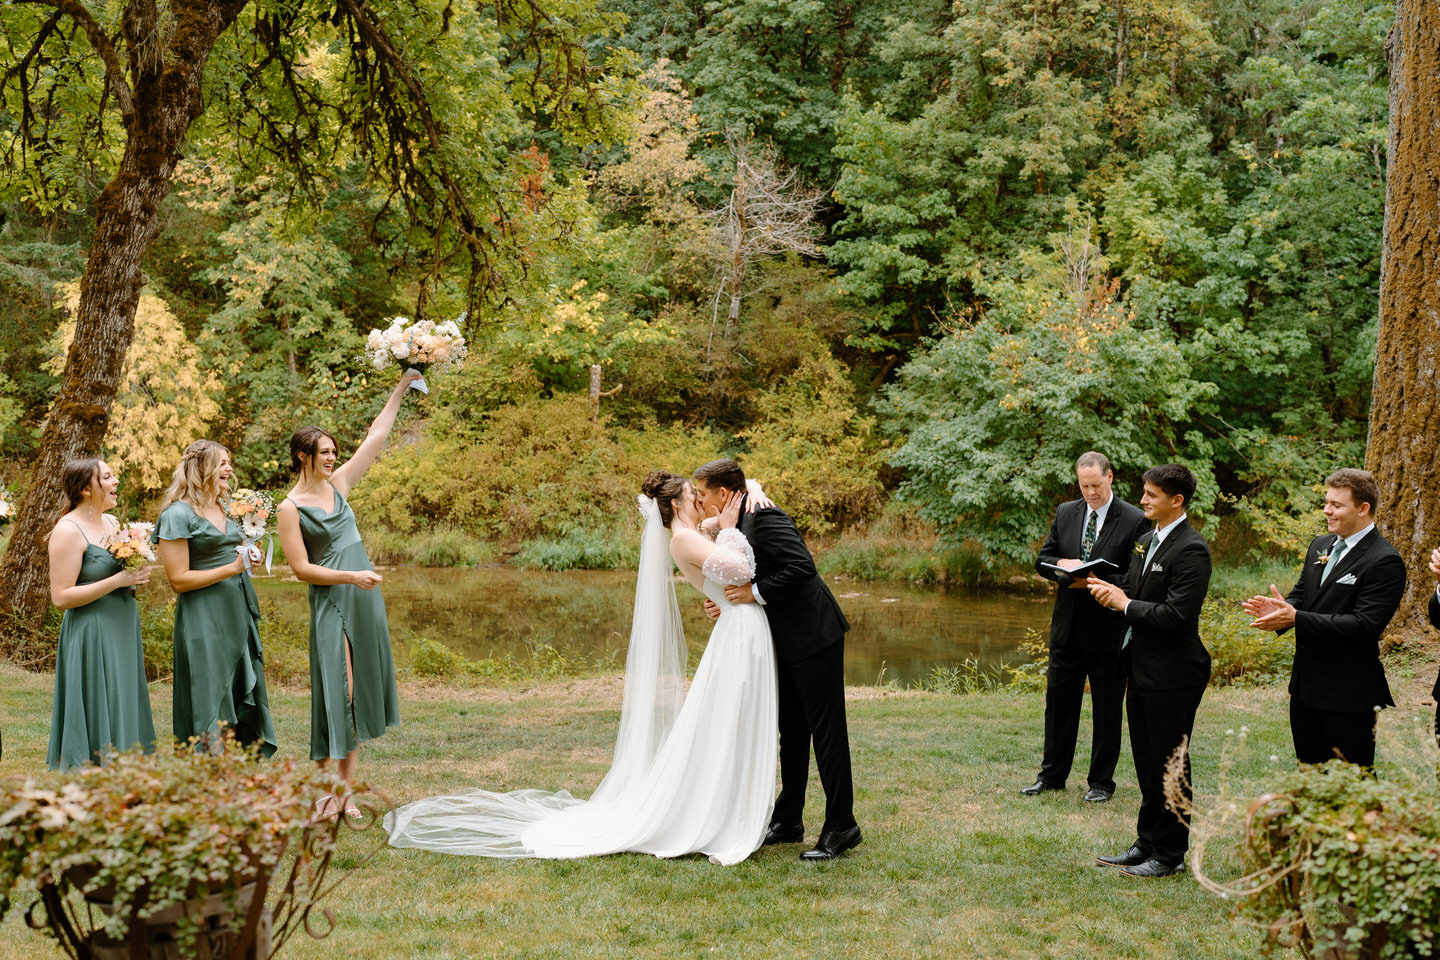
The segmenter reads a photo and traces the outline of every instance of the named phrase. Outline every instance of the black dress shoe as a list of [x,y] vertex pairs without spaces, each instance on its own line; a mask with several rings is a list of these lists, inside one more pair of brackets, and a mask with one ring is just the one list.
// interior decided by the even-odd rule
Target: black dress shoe
[[761,845],[800,843],[804,841],[804,830],[803,823],[783,824],[778,822],[770,824]]
[[858,846],[863,839],[858,825],[842,831],[823,831],[818,838],[814,849],[802,852],[800,856],[803,861],[821,861],[835,859],[847,850]]
[[1102,803],[1112,799],[1113,792],[1101,787],[1091,786],[1086,793],[1083,799],[1088,803]]
[[1063,791],[1064,787],[1049,784],[1042,780],[1037,779],[1033,784],[1021,789],[1020,794],[1028,796],[1035,796],[1047,791]]
[[1164,877],[1181,873],[1184,868],[1183,861],[1175,863],[1167,863],[1151,857],[1138,865],[1123,867],[1120,872],[1127,876],[1147,878]]
[[1137,866],[1150,860],[1152,855],[1133,844],[1129,849],[1117,856],[1096,856],[1097,863],[1107,866],[1130,867]]

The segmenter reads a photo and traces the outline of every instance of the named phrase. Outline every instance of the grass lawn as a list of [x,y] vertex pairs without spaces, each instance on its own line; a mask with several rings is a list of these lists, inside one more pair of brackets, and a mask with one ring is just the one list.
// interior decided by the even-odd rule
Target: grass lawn
[[[1082,802],[1086,738],[1068,791],[1030,799],[1017,794],[1037,770],[1042,738],[1043,697],[1002,693],[959,696],[853,687],[849,709],[859,819],[866,843],[837,863],[802,864],[796,846],[767,847],[739,866],[719,867],[698,856],[668,862],[634,854],[571,862],[493,861],[387,849],[352,871],[330,901],[340,927],[324,942],[296,936],[284,956],[325,958],[822,957],[850,958],[1023,957],[1249,958],[1258,955],[1258,934],[1229,920],[1226,907],[1187,876],[1141,882],[1093,865],[1092,854],[1123,851],[1132,838],[1138,796],[1126,747],[1115,800],[1095,807]],[[566,788],[585,796],[606,770],[619,708],[618,676],[490,688],[404,686],[404,725],[362,749],[361,775],[397,802],[468,786]],[[1202,801],[1216,792],[1220,750],[1236,741],[1225,732],[1247,724],[1250,742],[1232,771],[1231,791],[1252,794],[1265,786],[1267,771],[1289,767],[1290,747],[1283,690],[1212,689],[1200,710],[1194,764]],[[0,774],[24,773],[44,766],[52,679],[0,666],[0,715],[5,747]],[[308,750],[308,693],[276,689],[270,695],[283,755],[304,756]],[[0,960],[40,960],[60,952],[13,912],[0,927]],[[1225,877],[1238,872],[1225,844],[1212,846],[1207,866]],[[152,687],[157,727],[169,730],[170,687]],[[806,811],[811,836],[821,821],[822,795],[815,780]],[[365,846],[356,836],[340,866],[354,866]]]

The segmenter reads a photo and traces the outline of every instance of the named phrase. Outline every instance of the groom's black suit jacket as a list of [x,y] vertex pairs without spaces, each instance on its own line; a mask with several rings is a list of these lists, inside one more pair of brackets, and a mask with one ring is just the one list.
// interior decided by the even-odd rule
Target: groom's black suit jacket
[[[1080,558],[1088,507],[1084,499],[1063,503],[1058,507],[1047,538],[1037,557],[1036,570],[1042,576],[1058,583],[1051,622],[1050,643],[1057,646],[1089,639],[1118,643],[1124,630],[1124,621],[1120,613],[1101,606],[1088,590],[1069,589],[1070,578],[1061,576],[1040,564],[1054,564],[1065,558]],[[1099,577],[1122,586],[1132,561],[1134,543],[1145,531],[1146,521],[1142,510],[1114,496],[1088,559],[1105,559],[1116,565],[1117,569]]]
[[819,575],[811,555],[793,521],[782,511],[774,507],[742,513],[738,526],[754,550],[756,565],[754,584],[764,602],[763,608],[769,621],[777,658],[786,664],[800,661],[842,640],[849,625],[834,597]]
[[1329,577],[1321,584],[1324,565],[1318,561],[1339,540],[1333,533],[1317,537],[1309,546],[1300,578],[1286,600],[1296,608],[1295,654],[1289,691],[1293,698],[1313,708],[1351,713],[1368,713],[1378,706],[1395,705],[1379,657],[1379,640],[1403,598],[1407,575],[1402,557],[1376,528],[1340,557]]
[[[1184,519],[1170,531],[1147,565],[1141,552],[1132,559],[1125,592],[1131,599],[1122,616],[1131,630],[1130,653],[1131,689],[1144,693],[1171,690],[1203,690],[1210,679],[1211,659],[1199,636],[1198,622],[1211,574],[1211,561],[1206,540]],[[1152,530],[1137,541],[1146,551],[1156,535]]]

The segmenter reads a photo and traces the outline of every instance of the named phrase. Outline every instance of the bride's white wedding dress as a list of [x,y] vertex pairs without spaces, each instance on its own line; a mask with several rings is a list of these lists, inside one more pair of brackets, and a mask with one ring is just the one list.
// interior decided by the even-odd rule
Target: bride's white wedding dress
[[705,595],[721,608],[687,695],[684,691],[685,644],[674,594],[668,538],[655,505],[642,496],[641,509],[646,518],[619,733],[612,767],[589,800],[577,800],[566,791],[523,790],[506,793],[478,790],[427,798],[397,809],[385,818],[391,844],[451,854],[498,857],[577,858],[628,851],[670,857],[699,852],[727,866],[744,860],[761,845],[774,802],[777,744],[776,667],[768,621],[758,604],[731,605],[724,597],[724,585],[750,582],[754,571],[753,551],[739,530],[722,530],[703,567]]

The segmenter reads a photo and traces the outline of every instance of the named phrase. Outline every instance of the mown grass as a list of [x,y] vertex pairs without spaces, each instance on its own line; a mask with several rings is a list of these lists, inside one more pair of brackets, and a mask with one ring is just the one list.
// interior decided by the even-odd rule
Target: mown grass
[[[1187,878],[1133,881],[1093,865],[1094,853],[1120,851],[1131,840],[1137,795],[1126,748],[1114,802],[1086,806],[1078,777],[1067,791],[1030,800],[1016,791],[1034,778],[1042,740],[1042,696],[988,691],[965,696],[852,687],[849,709],[859,816],[867,841],[844,860],[819,866],[800,863],[795,846],[765,848],[735,868],[720,868],[697,856],[668,862],[631,854],[575,862],[491,861],[387,849],[349,873],[330,901],[340,927],[321,943],[299,938],[285,954],[292,957],[419,958],[729,957],[786,960],[795,957],[1022,957],[1249,958],[1257,955],[1257,934],[1230,920],[1225,906]],[[491,687],[403,686],[404,725],[362,749],[361,775],[398,802],[468,787],[570,789],[586,795],[607,769],[622,681],[612,675]],[[1283,690],[1229,688],[1209,692],[1201,709],[1193,750],[1201,803],[1216,793],[1221,751],[1236,741],[1225,733],[1247,724],[1249,745],[1231,769],[1231,791],[1258,793],[1291,756]],[[43,765],[52,679],[0,666],[5,752],[0,774],[26,773]],[[310,702],[304,690],[275,688],[271,694],[282,755],[305,756]],[[35,960],[59,953],[14,912],[0,927],[0,960]],[[1214,844],[1207,865],[1212,872],[1233,877],[1239,869],[1226,844]],[[158,729],[169,729],[170,688],[158,683],[152,689]],[[805,818],[812,835],[822,819],[822,794],[813,783]],[[343,864],[359,862],[365,840],[352,837]]]

